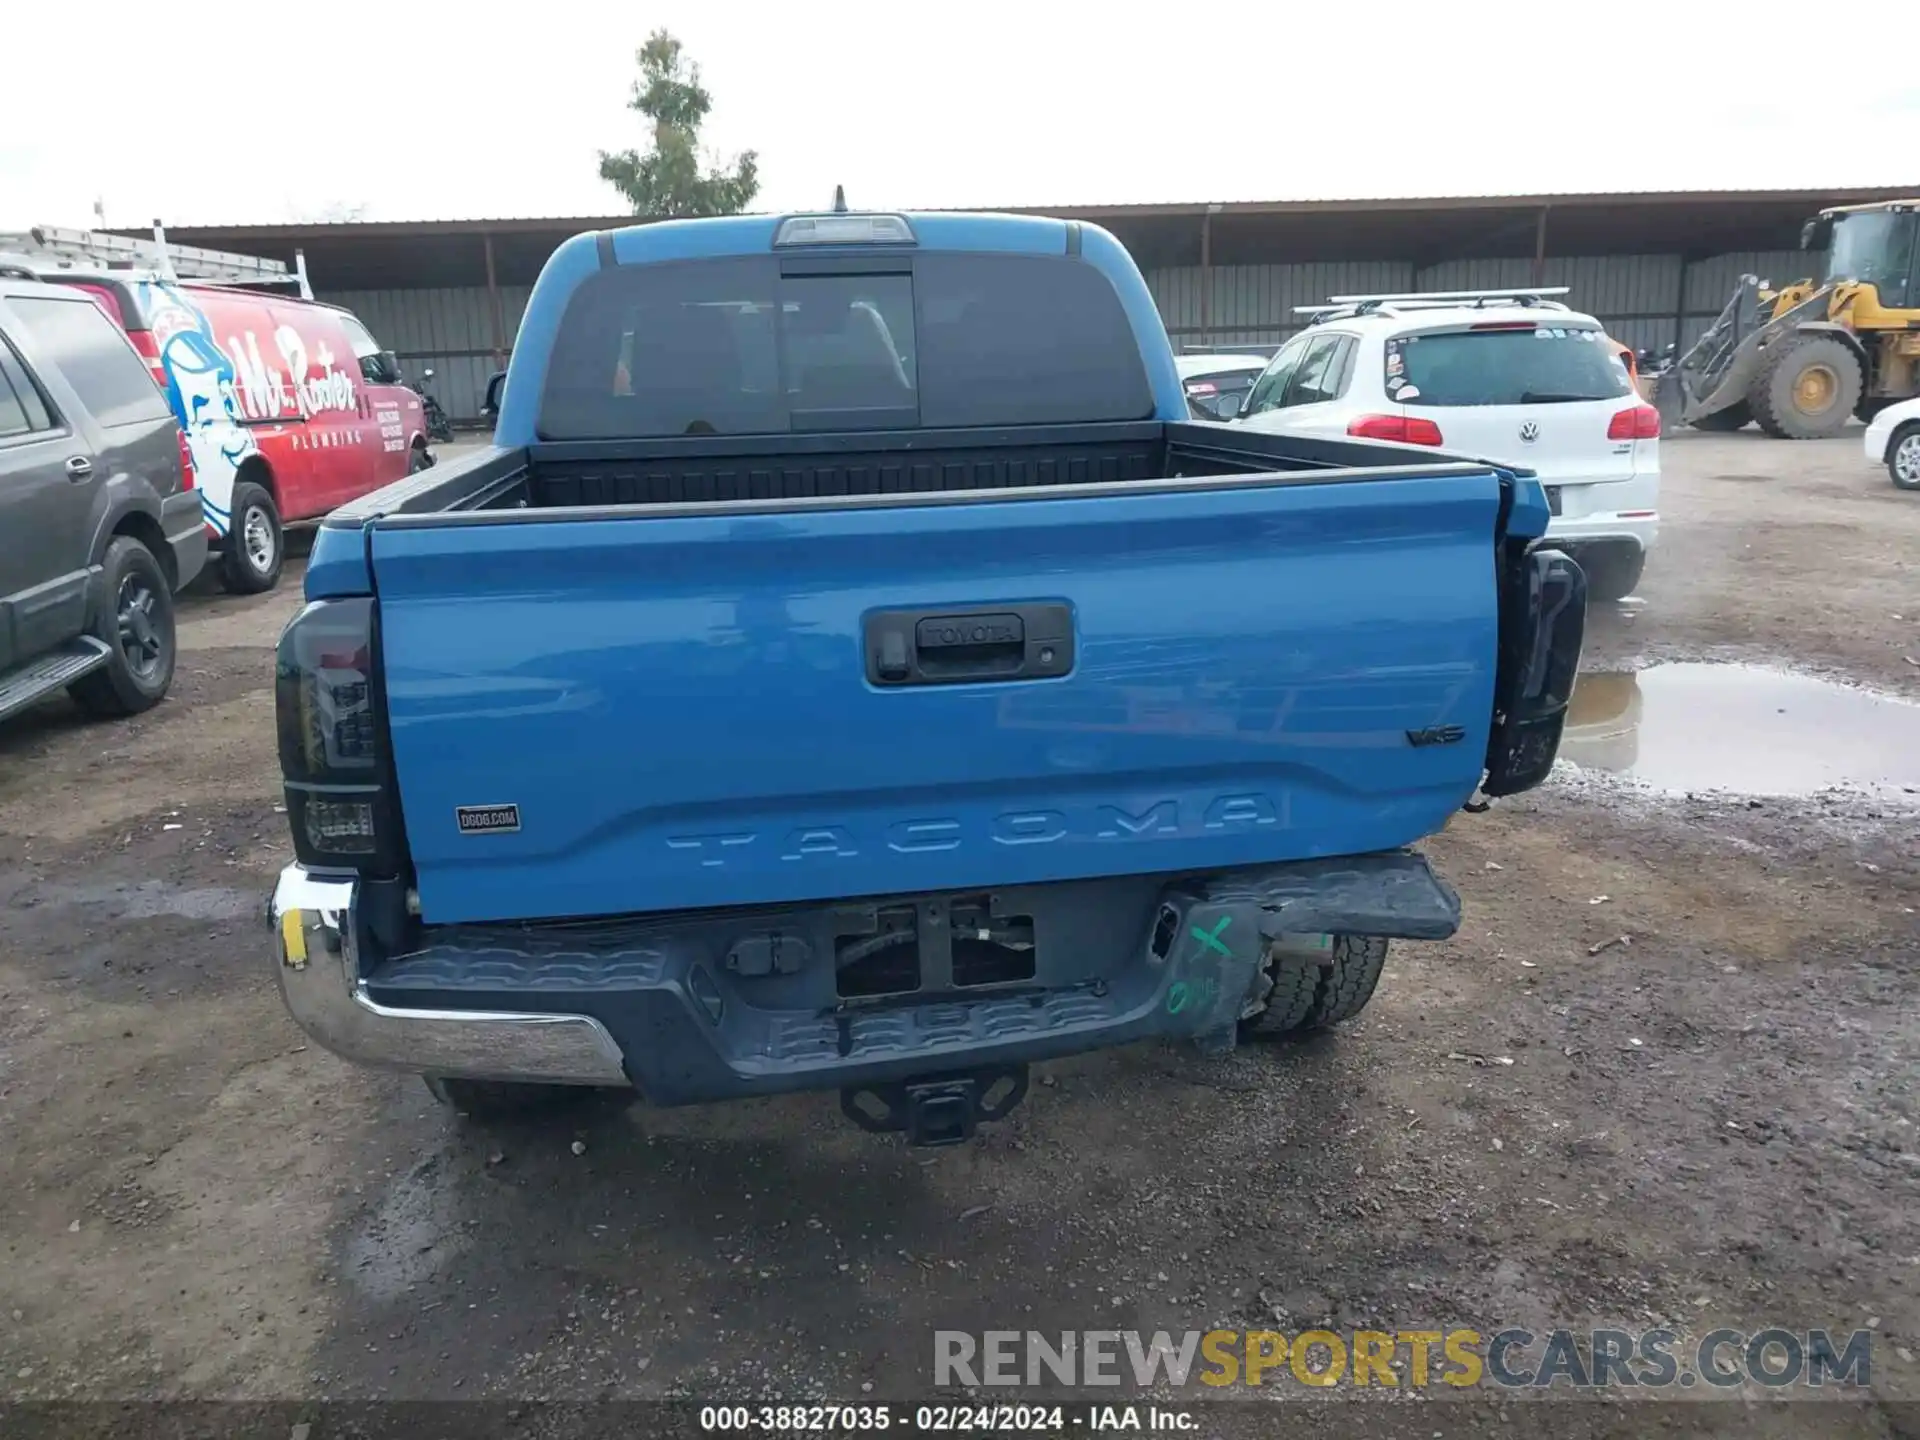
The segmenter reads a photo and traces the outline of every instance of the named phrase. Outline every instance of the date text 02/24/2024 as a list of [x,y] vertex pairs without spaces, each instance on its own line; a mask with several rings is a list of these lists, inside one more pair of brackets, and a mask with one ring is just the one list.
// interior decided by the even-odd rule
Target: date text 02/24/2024
[[899,1432],[909,1434],[980,1434],[1098,1432],[1191,1432],[1198,1429],[1199,1417],[1185,1410],[1155,1406],[1117,1405],[1062,1406],[1054,1405],[882,1404],[848,1405],[735,1405],[703,1406],[699,1413],[700,1432],[787,1435]]

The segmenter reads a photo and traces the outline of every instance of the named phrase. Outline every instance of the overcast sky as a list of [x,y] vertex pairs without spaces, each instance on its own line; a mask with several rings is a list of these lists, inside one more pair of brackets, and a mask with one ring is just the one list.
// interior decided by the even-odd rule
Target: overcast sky
[[456,6],[409,0],[296,0],[202,9],[110,0],[86,4],[84,29],[31,42],[6,68],[7,123],[0,127],[0,227],[90,223],[98,199],[110,225],[267,222],[335,217],[358,208],[370,220],[616,213],[620,198],[597,178],[596,150],[640,144],[640,123],[625,107],[637,45],[658,25],[681,37],[715,99],[705,142],[717,151],[758,150],[763,181],[758,210],[822,207],[840,182],[856,207],[975,206],[1694,188],[1920,183],[1920,71],[1849,63],[1852,37],[1906,47],[1916,24],[1910,3],[1850,2],[1844,32],[1808,40],[1845,68],[1844,84],[1797,69],[1813,52],[1784,39],[1765,4],[1519,4],[1464,0],[1420,6],[1357,3],[1100,5],[1049,0],[844,0],[775,4],[561,0]]

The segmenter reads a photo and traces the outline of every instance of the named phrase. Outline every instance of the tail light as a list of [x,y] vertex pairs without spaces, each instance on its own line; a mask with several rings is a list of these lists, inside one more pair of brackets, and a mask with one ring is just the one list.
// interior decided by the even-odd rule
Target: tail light
[[153,332],[149,330],[127,331],[129,340],[145,362],[157,385],[165,392],[168,388],[168,379]]
[[1504,568],[1500,608],[1501,630],[1495,685],[1494,724],[1490,733],[1482,791],[1490,798],[1515,794],[1534,787],[1548,776],[1561,741],[1582,649],[1587,608],[1587,581],[1576,562],[1557,550],[1541,548],[1513,557]]
[[1612,416],[1608,427],[1607,436],[1612,440],[1658,439],[1661,432],[1660,412],[1654,406],[1642,404],[1619,411]]
[[377,613],[370,597],[311,602],[285,627],[276,653],[276,701],[278,740],[288,814],[296,856],[305,865],[322,868],[353,868],[371,876],[394,876],[402,865],[405,847],[377,667]]
[[[157,385],[165,394],[168,389],[168,380],[153,333],[149,330],[127,331],[129,340],[145,362]],[[192,490],[195,484],[195,472],[190,448],[183,433],[179,437],[179,451],[182,490]]]
[[1437,447],[1444,443],[1441,431],[1435,422],[1426,418],[1374,414],[1358,417],[1349,423],[1346,433],[1355,437]]

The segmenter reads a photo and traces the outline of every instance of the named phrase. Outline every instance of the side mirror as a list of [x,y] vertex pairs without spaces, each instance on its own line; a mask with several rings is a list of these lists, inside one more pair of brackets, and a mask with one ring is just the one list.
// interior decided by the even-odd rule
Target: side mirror
[[378,384],[395,384],[400,382],[400,369],[396,354],[390,350],[381,350],[373,357],[376,362],[379,378]]
[[481,408],[483,416],[488,419],[497,419],[501,397],[508,372],[503,370],[492,375],[487,382]]

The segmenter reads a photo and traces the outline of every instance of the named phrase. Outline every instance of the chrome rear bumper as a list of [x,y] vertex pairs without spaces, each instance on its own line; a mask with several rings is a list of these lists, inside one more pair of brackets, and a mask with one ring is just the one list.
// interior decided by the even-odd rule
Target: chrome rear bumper
[[[1269,940],[1307,933],[1442,939],[1459,928],[1459,900],[1418,853],[1393,851],[1265,866],[1198,877],[1126,876],[998,891],[1007,908],[1061,942],[1035,952],[1031,980],[905,991],[863,1004],[840,998],[835,940],[846,923],[844,902],[608,919],[589,927],[525,932],[515,925],[422,927],[400,954],[377,953],[373,909],[380,899],[350,878],[285,870],[273,901],[277,977],[290,1013],[324,1047],[361,1064],[461,1078],[634,1087],[653,1105],[668,1106],[791,1092],[942,1082],[1143,1040],[1231,1041]],[[773,924],[807,960],[797,969],[718,964],[718,957],[745,953]],[[1579,576],[1564,558],[1546,551],[1531,559]],[[1536,723],[1516,706],[1516,723]]]
[[619,1049],[602,1023],[584,1015],[398,1009],[368,999],[356,959],[353,917],[356,884],[351,878],[313,874],[297,864],[282,871],[270,905],[276,976],[286,1007],[299,1026],[320,1045],[346,1059],[362,1065],[460,1078],[626,1087],[630,1084]]

